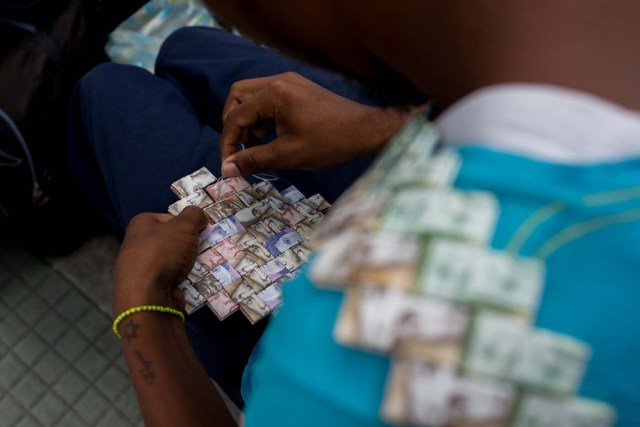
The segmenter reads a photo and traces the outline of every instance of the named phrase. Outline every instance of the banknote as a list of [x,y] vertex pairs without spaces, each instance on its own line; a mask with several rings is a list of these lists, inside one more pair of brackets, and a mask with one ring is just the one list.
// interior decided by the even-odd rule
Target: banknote
[[293,205],[296,209],[299,212],[305,217],[313,221],[317,221],[325,216],[305,199],[295,203]]
[[171,188],[177,196],[181,198],[185,197],[199,189],[203,189],[209,184],[215,181],[216,177],[204,166],[195,172],[176,181],[171,186]]
[[282,287],[283,286],[292,281],[297,277],[299,276],[302,270],[298,269],[299,270],[292,271],[285,274],[275,281],[274,284],[277,284]]
[[261,199],[267,197],[267,194],[273,191],[275,191],[275,189],[271,183],[267,181],[263,181],[253,185],[251,188]]
[[207,207],[213,203],[213,202],[201,189],[197,188],[194,192],[181,199],[174,203],[169,206],[168,210],[172,215],[176,216],[186,207],[191,205],[199,207],[203,209]]
[[313,238],[320,243],[334,236],[340,235],[349,230],[368,231],[378,230],[381,214],[387,203],[387,197],[382,196],[380,197],[363,199],[353,203],[344,203],[341,198],[334,206],[331,211],[331,215],[327,216],[320,224],[311,224],[317,228]]
[[258,295],[261,300],[264,301],[271,311],[275,310],[282,302],[282,289],[280,285],[276,284],[272,284],[259,292]]
[[211,274],[221,283],[224,288],[240,280],[240,276],[237,272],[229,263],[225,262],[215,267],[211,270]]
[[293,272],[299,268],[305,263],[305,259],[299,257],[298,252],[294,252],[293,249],[288,249],[275,258],[282,263],[289,272]]
[[382,409],[383,420],[393,423],[437,427],[507,427],[517,391],[510,384],[479,377],[460,375],[451,367],[434,365],[418,358],[402,358],[394,360],[386,388]]
[[307,218],[302,214],[293,206],[289,206],[283,210],[280,214],[282,221],[286,223],[290,227],[300,223]]
[[[402,128],[392,136],[370,169],[380,169],[383,173],[393,169],[394,165],[398,164],[399,160],[403,157],[410,146],[423,144],[425,139],[428,141],[432,140],[433,127],[429,123],[426,114],[421,112],[416,114],[404,124]],[[427,143],[427,147],[420,148],[433,150],[436,140],[431,143]]]
[[293,226],[294,230],[295,230],[302,236],[305,241],[309,241],[312,240],[314,229],[313,225],[308,222],[309,221],[303,220],[304,221],[300,222]]
[[188,275],[188,278],[191,283],[196,282],[206,274],[208,273],[208,270],[201,264],[197,261],[196,261]]
[[264,221],[258,221],[247,228],[247,231],[251,232],[257,240],[261,243],[265,242],[269,238],[276,233],[270,227],[266,225]]
[[244,178],[238,177],[233,178],[227,178],[217,181],[213,184],[206,187],[205,190],[213,200],[218,201],[233,195],[249,187],[250,185]]
[[225,239],[215,245],[214,244],[214,249],[223,257],[227,260],[237,257],[243,254],[243,249],[238,245],[230,239]]
[[242,202],[235,195],[227,198],[223,200],[217,202],[205,208],[204,209],[204,213],[208,216],[210,223],[216,223],[221,220],[230,216],[246,208]]
[[217,252],[214,248],[210,248],[198,255],[197,262],[201,264],[205,268],[210,271],[216,266],[226,261],[224,257]]
[[251,253],[257,260],[260,260],[259,264],[265,264],[273,259],[273,257],[267,249],[262,245],[253,245],[245,248],[245,252]]
[[266,303],[260,299],[257,295],[253,294],[244,300],[240,304],[240,309],[245,316],[253,325],[270,314],[270,310]]
[[330,208],[331,206],[324,198],[321,194],[316,194],[307,198],[307,203],[317,210],[318,211],[324,211]]
[[353,270],[349,279],[353,283],[365,283],[372,285],[409,291],[414,285],[421,254],[421,241],[415,237],[395,233],[379,232],[380,233],[363,234],[357,246],[353,250],[353,254],[349,260]]
[[283,231],[276,234],[271,237],[263,244],[265,248],[269,251],[271,255],[275,257],[281,254],[286,250],[303,242],[303,238],[295,230],[288,228]]
[[340,288],[345,286],[349,280],[353,271],[354,260],[357,256],[356,251],[358,246],[365,235],[362,231],[347,230],[344,232],[334,236],[324,242],[319,248],[315,259],[310,268],[310,275],[313,280],[319,286],[329,288]]
[[237,198],[247,207],[250,207],[257,203],[259,203],[262,197],[256,193],[252,187],[248,187],[248,188],[236,193]]
[[193,286],[205,299],[208,298],[219,291],[223,289],[222,285],[220,283],[214,276],[210,274],[206,274],[196,282],[193,283]]
[[365,348],[384,353],[393,351],[397,354],[410,354],[434,363],[457,366],[461,358],[469,317],[468,312],[463,307],[440,300],[396,291],[364,286],[355,286],[347,289],[336,325],[336,339],[346,345]]
[[304,263],[308,262],[313,254],[313,252],[307,245],[303,244],[299,244],[292,248],[290,250]]
[[478,314],[474,319],[466,349],[464,368],[470,372],[487,375],[516,382],[528,387],[560,394],[571,394],[580,385],[590,353],[589,346],[571,337],[539,329],[532,329],[523,321],[516,317],[485,311]]
[[275,259],[265,264],[260,267],[264,272],[267,276],[270,281],[274,282],[283,276],[290,272],[289,271],[279,259]]
[[290,227],[282,221],[279,214],[275,214],[268,217],[261,221],[265,225],[270,229],[272,234],[280,233]]
[[226,230],[219,225],[218,223],[211,225],[207,226],[200,234],[200,238],[204,240],[212,246],[214,246],[226,239],[227,239],[233,236]]
[[272,215],[275,213],[270,207],[269,205],[263,202],[258,203],[252,206],[253,207],[246,208],[236,213],[235,214],[236,219],[246,227],[251,225]]
[[[372,190],[374,194],[394,191],[401,187],[420,184],[428,172],[430,166],[433,162],[433,152],[439,137],[436,129],[425,121],[416,125],[411,135],[407,135],[406,139],[389,147],[389,151],[384,152],[381,157],[380,164],[375,164],[372,168],[374,173],[380,172],[380,176]],[[380,166],[389,168],[383,171],[379,170]],[[386,160],[385,155],[389,155],[390,159]],[[389,163],[393,157],[393,164]]]
[[281,194],[276,191],[273,191],[265,198],[262,200],[266,203],[276,212],[281,213],[285,209],[291,205],[288,202]]
[[436,152],[428,164],[423,172],[415,182],[417,185],[434,188],[443,188],[451,186],[458,173],[462,162],[459,154],[453,149],[444,148]]
[[234,301],[228,293],[224,289],[209,297],[206,301],[208,306],[212,310],[219,320],[223,320],[238,310],[239,308],[238,304]]
[[428,245],[420,273],[416,282],[416,291],[460,302],[477,304],[529,315],[537,310],[541,292],[544,282],[544,265],[540,260],[518,257],[510,253],[490,249],[458,241],[443,239],[434,239]]
[[287,200],[289,204],[294,204],[304,199],[305,198],[303,194],[294,186],[290,186],[282,191],[281,193],[283,197]]
[[226,217],[228,218],[220,220],[217,224],[220,228],[224,230],[227,236],[232,236],[245,230],[242,224],[233,216]]
[[188,280],[178,285],[178,288],[182,290],[184,294],[185,300],[185,310],[189,315],[199,308],[206,302],[206,298],[197,291]]
[[235,257],[228,260],[228,263],[242,276],[246,275],[252,270],[256,268],[263,262],[251,253],[243,251],[241,254]]
[[243,249],[247,247],[261,243],[251,231],[247,230],[230,237],[230,239]]
[[396,193],[385,210],[380,229],[409,234],[416,233],[432,236],[446,236],[481,244],[486,244],[493,233],[498,211],[497,201],[491,193],[476,191],[460,191],[436,189],[419,189],[411,188]]
[[235,302],[239,303],[243,301],[252,295],[255,295],[255,292],[252,288],[247,282],[243,281],[238,281],[231,284],[224,289],[231,297]]
[[247,282],[252,288],[256,292],[260,292],[273,283],[273,281],[268,277],[266,272],[261,268],[256,268],[243,275],[243,280]]
[[390,351],[396,343],[397,333],[397,327],[402,311],[403,303],[406,297],[402,292],[386,290],[374,287],[358,286],[347,288],[336,322],[334,330],[334,336],[339,343],[354,347],[361,347],[378,352],[386,353]]
[[512,427],[611,427],[615,424],[616,418],[615,409],[603,402],[578,397],[562,399],[556,397],[528,394],[522,396]]

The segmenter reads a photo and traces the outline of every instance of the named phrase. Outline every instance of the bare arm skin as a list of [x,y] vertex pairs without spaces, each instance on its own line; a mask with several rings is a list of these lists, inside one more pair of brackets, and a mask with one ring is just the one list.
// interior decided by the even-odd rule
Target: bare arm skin
[[[296,73],[286,73],[274,76],[240,81],[233,85],[223,111],[223,131],[220,141],[221,156],[224,160],[222,170],[225,175],[231,177],[278,169],[322,170],[339,166],[353,159],[377,154],[414,111],[413,107],[380,108],[363,105],[337,95]],[[262,137],[274,128],[277,133],[276,139],[267,144],[236,152],[237,147],[246,142],[249,133]]]
[[[216,389],[192,349],[181,321],[177,316],[153,312],[141,312],[129,316],[121,322],[119,328],[124,352],[146,426],[151,427],[236,426],[232,418]],[[115,316],[130,308],[142,305],[161,305],[179,308],[182,304],[174,286],[187,273],[197,254],[198,232],[206,223],[206,218],[199,208],[189,207],[176,218],[162,214],[141,214],[134,218],[129,226],[116,263],[113,311]]]

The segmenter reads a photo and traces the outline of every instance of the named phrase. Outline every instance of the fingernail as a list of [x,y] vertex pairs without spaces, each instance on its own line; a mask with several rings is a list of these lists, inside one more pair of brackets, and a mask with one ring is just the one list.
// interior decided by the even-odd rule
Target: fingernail
[[241,174],[238,167],[237,166],[234,162],[225,162],[222,166],[222,172],[224,176],[229,177],[237,177],[241,176]]

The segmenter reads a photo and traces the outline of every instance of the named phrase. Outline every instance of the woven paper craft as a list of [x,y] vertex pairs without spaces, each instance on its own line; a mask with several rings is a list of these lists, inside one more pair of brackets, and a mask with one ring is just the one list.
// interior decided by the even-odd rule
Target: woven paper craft
[[544,261],[488,248],[498,216],[499,205],[495,196],[489,192],[459,190],[452,186],[461,162],[456,151],[444,149],[437,151],[438,133],[420,116],[416,116],[394,137],[372,167],[337,202],[331,213],[316,231],[318,254],[309,272],[318,287],[344,290],[345,296],[334,329],[335,339],[343,345],[392,356],[393,361],[380,413],[386,422],[434,427],[608,427],[615,423],[615,411],[608,404],[576,396],[590,357],[590,346],[572,337],[536,328],[531,324],[536,315],[545,279]]
[[178,180],[171,185],[171,189],[180,199],[167,208],[171,214],[177,215],[187,206],[194,205],[203,209],[209,220],[207,228],[201,232],[200,252],[187,280],[178,286],[184,291],[187,314],[192,313],[206,304],[221,321],[239,309],[253,325],[276,310],[281,303],[281,284],[293,278],[312,254],[308,244],[314,227],[323,217],[330,205],[319,193],[307,198],[293,185],[280,192],[267,180],[252,185],[243,178],[232,178],[218,179],[205,168],[201,169]]

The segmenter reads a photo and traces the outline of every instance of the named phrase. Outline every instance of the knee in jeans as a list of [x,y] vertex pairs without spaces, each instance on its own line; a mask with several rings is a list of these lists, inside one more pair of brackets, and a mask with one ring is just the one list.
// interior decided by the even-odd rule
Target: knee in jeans
[[156,60],[156,73],[173,60],[188,57],[191,45],[199,47],[206,46],[215,50],[216,39],[228,37],[234,37],[233,35],[224,30],[215,28],[201,27],[184,27],[175,31],[163,42]]

